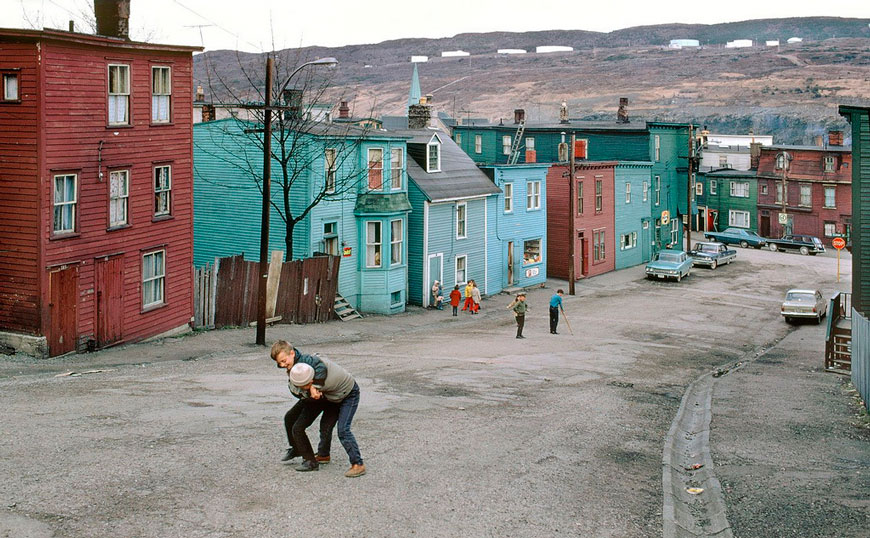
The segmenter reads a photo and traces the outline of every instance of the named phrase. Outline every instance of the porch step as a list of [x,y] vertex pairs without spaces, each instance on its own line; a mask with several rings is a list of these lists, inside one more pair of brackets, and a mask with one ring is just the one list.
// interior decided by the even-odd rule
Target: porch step
[[362,318],[362,315],[351,306],[345,298],[338,293],[337,292],[334,304],[334,312],[341,321],[347,321],[358,318]]

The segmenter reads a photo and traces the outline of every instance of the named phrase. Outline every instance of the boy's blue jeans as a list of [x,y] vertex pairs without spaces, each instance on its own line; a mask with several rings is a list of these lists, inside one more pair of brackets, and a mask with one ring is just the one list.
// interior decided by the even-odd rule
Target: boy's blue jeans
[[[351,424],[360,401],[360,390],[356,382],[350,393],[337,405],[328,406],[324,411],[321,420],[321,430],[337,425],[338,429],[338,438],[347,453],[352,465],[363,464],[363,460],[356,440],[351,430]],[[331,436],[327,439],[322,439],[318,452],[321,456],[329,455],[330,451]]]

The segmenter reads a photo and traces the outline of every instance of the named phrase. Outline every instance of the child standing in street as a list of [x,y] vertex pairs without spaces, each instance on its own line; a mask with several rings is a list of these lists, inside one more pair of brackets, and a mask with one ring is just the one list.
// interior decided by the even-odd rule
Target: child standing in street
[[516,339],[522,339],[526,338],[522,335],[524,324],[525,315],[528,310],[528,305],[526,302],[526,298],[524,293],[519,293],[514,301],[510,303],[507,308],[513,310],[516,319],[517,327],[517,332]]
[[477,314],[480,308],[481,294],[479,289],[476,284],[476,282],[472,281],[473,285],[472,292],[472,302],[473,300],[472,309],[472,314]]
[[474,286],[474,280],[469,280],[466,285],[464,291],[465,302],[461,311],[472,310],[473,305],[472,290]]
[[461,300],[462,295],[459,290],[459,286],[456,285],[450,294],[450,303],[452,307],[452,314],[454,317],[457,316],[458,307]]

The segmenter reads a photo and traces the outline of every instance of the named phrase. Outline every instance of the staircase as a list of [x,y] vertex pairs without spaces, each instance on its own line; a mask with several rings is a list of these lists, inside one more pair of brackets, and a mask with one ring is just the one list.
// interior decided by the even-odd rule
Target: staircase
[[825,371],[846,375],[851,375],[851,293],[839,292],[831,298],[827,314],[827,324],[825,354]]
[[524,131],[525,124],[525,120],[521,120],[519,124],[517,131],[514,137],[508,161],[508,164],[511,165],[517,164],[519,156],[519,151],[522,144],[522,139]]
[[336,292],[336,295],[334,305],[334,312],[341,321],[348,321],[357,318],[362,318],[361,314],[353,308],[343,296]]

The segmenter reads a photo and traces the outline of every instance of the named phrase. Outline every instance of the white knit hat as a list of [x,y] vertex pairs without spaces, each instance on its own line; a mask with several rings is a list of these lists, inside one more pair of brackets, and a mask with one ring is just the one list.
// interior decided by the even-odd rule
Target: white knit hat
[[307,385],[312,382],[314,375],[314,371],[313,367],[306,363],[297,363],[291,368],[289,377],[294,386],[301,387]]

